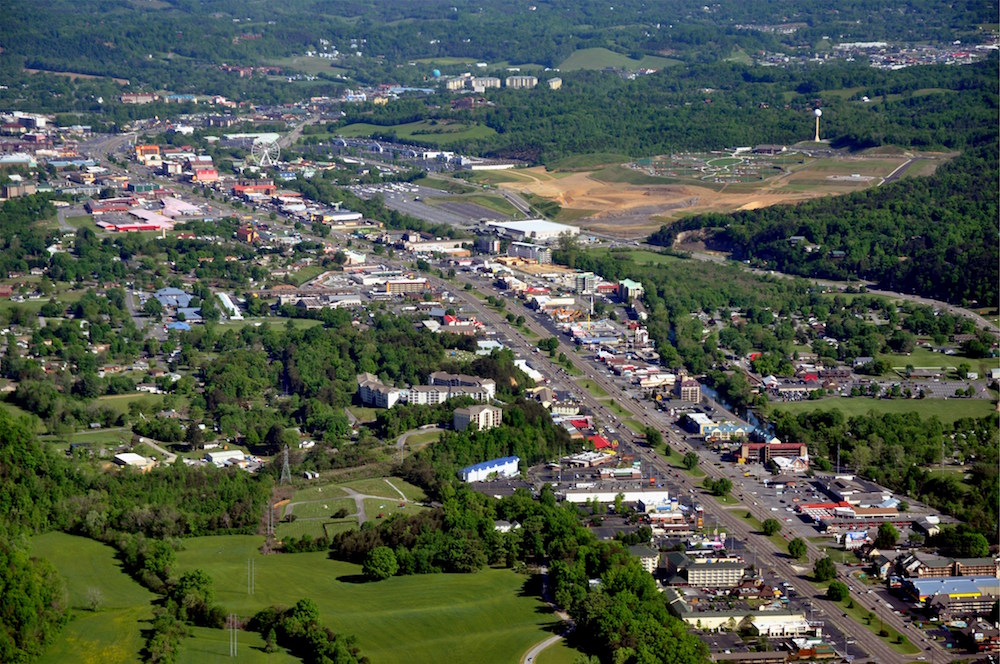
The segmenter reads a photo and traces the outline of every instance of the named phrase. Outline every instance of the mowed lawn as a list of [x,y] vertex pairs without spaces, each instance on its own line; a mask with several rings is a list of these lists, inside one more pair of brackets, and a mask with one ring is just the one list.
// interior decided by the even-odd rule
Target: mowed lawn
[[[355,634],[362,653],[376,664],[438,664],[444,653],[459,654],[462,662],[516,662],[529,647],[551,634],[546,629],[558,621],[532,591],[523,592],[528,579],[509,570],[489,569],[468,575],[442,574],[396,577],[377,583],[360,583],[360,566],[327,559],[326,552],[262,556],[258,551],[262,539],[250,535],[185,539],[185,550],[178,553],[177,573],[196,568],[204,569],[213,578],[217,602],[244,618],[271,604],[292,605],[304,596],[317,602],[324,624],[338,633]],[[247,561],[253,559],[256,571],[254,596],[247,593]],[[189,647],[205,647],[197,642]]]
[[[61,664],[67,662],[78,664],[114,664],[140,661],[140,652],[144,643],[140,630],[147,628],[152,616],[152,602],[156,596],[138,584],[122,571],[111,547],[86,538],[59,533],[48,533],[31,539],[33,555],[49,560],[66,580],[72,614],[72,619],[38,661],[42,664]],[[87,608],[88,594],[95,587],[102,597],[98,611],[92,612]]]
[[840,410],[847,418],[874,412],[878,414],[898,414],[916,412],[923,418],[935,416],[944,423],[951,423],[961,418],[974,417],[984,417],[995,411],[995,406],[990,400],[980,399],[877,399],[861,397],[838,397],[832,398],[772,404],[775,410],[790,412],[795,414],[820,410]]

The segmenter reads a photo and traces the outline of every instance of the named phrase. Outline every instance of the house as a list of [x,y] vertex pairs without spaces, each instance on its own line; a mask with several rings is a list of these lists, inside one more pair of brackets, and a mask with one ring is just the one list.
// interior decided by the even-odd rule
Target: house
[[466,483],[483,481],[493,476],[506,478],[515,477],[519,474],[519,468],[520,458],[516,456],[510,456],[486,461],[463,468],[457,472],[459,476]]
[[473,425],[478,430],[490,429],[500,425],[502,418],[502,410],[497,407],[489,405],[477,405],[464,408],[457,408],[453,414],[453,426],[456,431],[463,431]]

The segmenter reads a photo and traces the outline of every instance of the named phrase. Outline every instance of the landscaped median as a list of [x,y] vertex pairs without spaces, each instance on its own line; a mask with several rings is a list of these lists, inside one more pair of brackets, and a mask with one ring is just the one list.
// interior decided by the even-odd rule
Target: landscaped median
[[[861,605],[860,601],[850,594],[844,599],[839,601],[825,600],[825,602],[835,607],[829,610],[839,610],[853,619],[884,640],[886,644],[902,654],[912,655],[921,652],[920,648],[910,642],[896,630],[879,618],[880,614],[876,611]],[[826,591],[833,581],[817,582],[810,579],[810,583],[812,583],[818,588]],[[879,611],[888,612],[889,608],[883,607]]]

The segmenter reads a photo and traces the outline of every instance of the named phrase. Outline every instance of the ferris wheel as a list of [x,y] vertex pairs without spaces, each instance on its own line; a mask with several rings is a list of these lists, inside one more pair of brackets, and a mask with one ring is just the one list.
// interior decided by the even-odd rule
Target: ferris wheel
[[276,164],[280,155],[280,146],[276,140],[263,140],[259,139],[254,141],[251,147],[251,155],[260,167],[268,166],[272,166]]

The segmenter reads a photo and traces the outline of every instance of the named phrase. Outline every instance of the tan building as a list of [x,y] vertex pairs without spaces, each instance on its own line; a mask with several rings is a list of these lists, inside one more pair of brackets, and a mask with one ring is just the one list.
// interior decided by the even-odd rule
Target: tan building
[[741,562],[693,562],[686,569],[688,582],[691,587],[725,587],[729,588],[737,586],[743,578],[745,564]]
[[527,89],[536,87],[538,83],[537,77],[528,75],[516,75],[512,76],[508,76],[505,81],[506,87],[516,89]]
[[456,431],[463,431],[473,425],[477,430],[485,430],[500,426],[502,419],[502,409],[489,405],[478,405],[464,408],[459,408],[454,411],[453,418],[453,426]]

